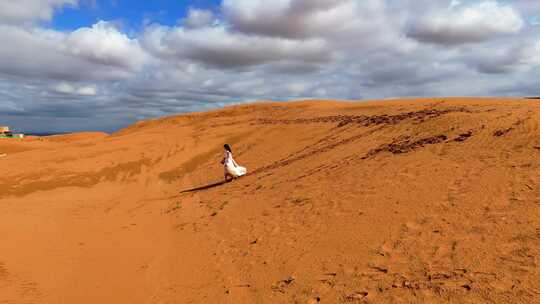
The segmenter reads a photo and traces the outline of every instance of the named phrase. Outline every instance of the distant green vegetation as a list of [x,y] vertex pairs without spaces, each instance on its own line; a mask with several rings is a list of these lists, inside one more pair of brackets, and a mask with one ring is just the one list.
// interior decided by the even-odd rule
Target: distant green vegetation
[[0,134],[0,138],[24,138],[24,135],[22,134]]

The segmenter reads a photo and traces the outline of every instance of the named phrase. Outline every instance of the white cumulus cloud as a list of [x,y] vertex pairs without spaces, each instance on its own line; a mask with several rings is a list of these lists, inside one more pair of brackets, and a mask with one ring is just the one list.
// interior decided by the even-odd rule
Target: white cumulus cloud
[[67,94],[71,94],[85,96],[94,96],[97,94],[97,90],[96,86],[92,85],[87,85],[77,86],[66,82],[62,82],[53,87],[53,90],[58,93]]
[[447,45],[461,44],[486,41],[496,36],[506,34],[514,34],[519,32],[523,28],[525,23],[520,14],[513,6],[492,1],[462,4],[455,1],[449,8],[434,12],[431,12],[414,22],[408,34],[419,41]]
[[191,8],[188,13],[188,15],[183,21],[184,26],[188,28],[197,28],[209,26],[213,25],[216,20],[215,16],[211,11]]
[[37,20],[44,21],[50,21],[55,10],[61,8],[66,5],[74,6],[78,4],[78,0],[2,0],[0,3],[0,23],[9,23],[22,24],[32,22]]
[[230,32],[223,26],[208,27],[195,29],[188,29],[180,27],[174,28],[159,26],[153,26],[144,33],[142,41],[144,47],[152,54],[165,59],[176,60],[189,60],[215,67],[229,68],[258,65],[273,62],[285,61],[320,62],[326,62],[331,58],[330,50],[324,40],[319,39],[303,40],[295,40],[280,38],[248,35],[240,33]]

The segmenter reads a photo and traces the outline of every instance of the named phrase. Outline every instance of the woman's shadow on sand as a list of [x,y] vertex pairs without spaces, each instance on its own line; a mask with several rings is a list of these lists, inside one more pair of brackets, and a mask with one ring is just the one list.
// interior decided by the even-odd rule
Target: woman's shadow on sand
[[184,193],[195,192],[209,189],[213,188],[218,187],[225,184],[230,182],[231,181],[227,181],[223,180],[223,181],[218,182],[194,188],[181,191],[180,192],[180,193]]

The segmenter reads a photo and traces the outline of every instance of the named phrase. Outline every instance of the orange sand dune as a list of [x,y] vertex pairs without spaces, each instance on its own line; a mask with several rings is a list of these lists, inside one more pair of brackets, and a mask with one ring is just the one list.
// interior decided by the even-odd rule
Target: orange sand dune
[[[93,133],[24,140],[0,140],[0,167],[0,303],[274,303],[540,303],[540,105],[537,100],[440,98],[352,103],[332,102],[260,103],[141,122],[109,136]],[[232,145],[236,161],[247,167],[251,174],[231,183],[221,184],[223,171],[220,162],[224,142]]]

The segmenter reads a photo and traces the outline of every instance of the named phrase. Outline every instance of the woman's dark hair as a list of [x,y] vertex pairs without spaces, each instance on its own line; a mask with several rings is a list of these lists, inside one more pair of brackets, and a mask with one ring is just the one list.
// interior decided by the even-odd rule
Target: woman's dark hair
[[227,144],[225,144],[224,147],[225,151],[226,149],[227,151],[232,153],[231,147]]

